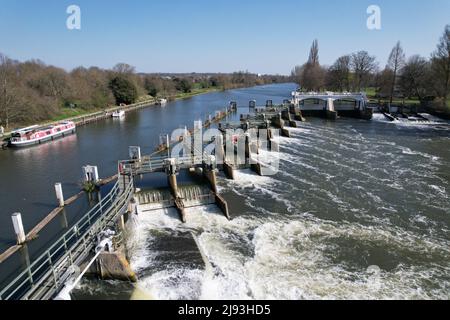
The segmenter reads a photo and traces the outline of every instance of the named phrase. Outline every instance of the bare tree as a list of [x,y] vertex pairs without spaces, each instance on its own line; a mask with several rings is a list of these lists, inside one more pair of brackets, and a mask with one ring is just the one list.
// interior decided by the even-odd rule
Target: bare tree
[[450,87],[450,25],[447,25],[443,35],[440,39],[437,49],[432,55],[432,63],[433,71],[437,81],[436,87],[438,92],[443,99],[443,105],[446,106],[447,102],[447,98],[449,93]]
[[293,81],[298,84],[301,85],[301,79],[303,70],[302,66],[296,65],[291,72],[291,76],[292,80]]
[[128,64],[124,63],[118,63],[113,67],[113,71],[117,73],[126,74],[134,74],[135,72],[135,67],[132,66]]
[[407,97],[411,97],[416,96],[421,102],[427,94],[430,84],[430,64],[425,58],[415,55],[409,58],[402,70],[402,75],[400,79],[400,85],[402,90]]
[[389,69],[392,71],[392,77],[390,91],[390,103],[392,104],[394,92],[397,80],[398,73],[404,65],[405,61],[405,55],[401,46],[400,41],[398,41],[394,48],[392,50],[389,57],[387,67]]
[[0,55],[0,123],[4,124],[8,131],[10,123],[14,121],[22,115],[24,111],[20,103],[20,96],[18,85],[18,80],[16,66],[16,62],[1,54]]
[[346,56],[339,57],[333,65],[329,69],[327,73],[327,84],[330,88],[334,90],[345,91],[345,90],[350,91],[350,65],[351,57],[348,55],[344,55]]
[[355,75],[355,88],[359,91],[366,85],[369,78],[372,72],[374,72],[377,68],[377,64],[374,56],[370,56],[367,51],[359,51],[359,52],[352,54],[351,64],[353,71]]

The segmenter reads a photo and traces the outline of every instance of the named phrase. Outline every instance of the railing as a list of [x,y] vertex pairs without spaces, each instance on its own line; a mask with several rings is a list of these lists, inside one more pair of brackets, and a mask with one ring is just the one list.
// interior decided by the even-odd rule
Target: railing
[[123,192],[120,192],[119,183],[118,181],[109,193],[80,219],[76,224],[61,237],[0,292],[0,300],[35,299],[50,299],[63,287],[65,282],[74,271],[71,267],[82,262],[96,244],[96,235],[116,219],[126,208],[133,193],[133,181],[131,178]]
[[[119,161],[119,171],[124,174],[128,174],[132,175],[146,173],[151,172],[162,171],[166,166],[166,161],[169,157],[162,157],[154,158],[144,157],[140,160],[127,160]],[[204,154],[189,156],[175,158],[179,167],[189,166],[193,164],[202,164],[205,160],[207,163],[208,159],[205,153]]]

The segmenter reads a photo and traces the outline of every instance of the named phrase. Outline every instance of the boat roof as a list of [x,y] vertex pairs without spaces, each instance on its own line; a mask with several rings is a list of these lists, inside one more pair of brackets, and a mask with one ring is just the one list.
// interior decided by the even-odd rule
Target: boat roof
[[47,130],[59,125],[64,125],[71,124],[74,122],[72,121],[62,121],[57,123],[49,125],[44,125],[42,126],[38,125],[28,126],[30,127],[19,128],[12,131],[11,134],[25,132],[32,130],[37,130],[35,129],[43,130]]
[[32,126],[21,128],[14,129],[11,133],[13,133],[11,134],[16,133],[26,131],[33,129],[35,129],[39,127],[38,125],[34,125]]

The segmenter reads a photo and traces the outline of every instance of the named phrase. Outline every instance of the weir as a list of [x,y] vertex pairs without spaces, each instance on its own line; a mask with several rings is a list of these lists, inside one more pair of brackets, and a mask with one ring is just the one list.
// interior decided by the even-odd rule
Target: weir
[[[183,223],[189,220],[185,208],[215,204],[222,212],[227,219],[231,219],[227,201],[218,193],[217,182],[217,172],[221,169],[230,180],[235,178],[234,171],[243,168],[250,168],[260,175],[264,175],[271,166],[259,158],[261,146],[264,144],[277,151],[280,145],[274,140],[278,132],[271,127],[279,128],[282,135],[289,136],[289,131],[285,125],[296,126],[296,119],[304,120],[300,110],[286,102],[279,106],[274,106],[272,101],[268,100],[265,107],[258,108],[255,101],[249,102],[249,109],[254,111],[253,115],[241,116],[239,124],[219,123],[219,134],[214,140],[217,150],[216,155],[223,156],[224,162],[198,149],[204,145],[189,142],[188,136],[195,135],[198,131],[224,119],[232,112],[238,111],[237,105],[234,101],[223,111],[217,111],[214,117],[208,115],[206,123],[196,122],[194,129],[188,130],[174,142],[168,140],[159,146],[155,154],[146,156],[141,155],[140,146],[132,146],[129,151],[130,159],[118,161],[118,175],[101,180],[96,166],[83,166],[83,174],[86,188],[95,187],[117,180],[110,192],[104,197],[62,236],[48,248],[0,292],[0,300],[19,299],[39,300],[46,299],[70,299],[70,292],[84,275],[94,275],[102,279],[117,279],[136,282],[136,276],[128,264],[126,251],[123,244],[126,233],[125,224],[131,215],[140,214],[149,214],[156,209],[175,207]],[[65,201],[61,184],[56,183],[55,190],[59,206],[32,233],[33,237],[26,236],[22,225],[20,213],[15,215],[14,223],[19,243],[11,251],[24,246],[66,206],[80,195],[72,197]],[[136,188],[136,176],[156,174],[167,174],[167,187],[148,189]],[[190,151],[177,158],[169,157],[172,143],[178,143]],[[197,183],[187,185],[179,184],[178,176],[181,171],[185,171],[196,178]],[[243,129],[233,136],[227,136],[227,129]],[[163,156],[158,155],[163,151],[167,151],[167,155]],[[248,134],[248,130],[255,130],[256,134]],[[238,152],[244,150],[243,155]]]
[[369,106],[367,96],[363,93],[342,93],[326,92],[322,93],[312,92],[307,93],[295,91],[296,92],[292,92],[292,98],[291,102],[294,107],[298,107],[302,113],[307,116],[317,116],[326,118],[332,120],[336,120],[340,116],[353,117],[368,120],[372,119],[373,109]]

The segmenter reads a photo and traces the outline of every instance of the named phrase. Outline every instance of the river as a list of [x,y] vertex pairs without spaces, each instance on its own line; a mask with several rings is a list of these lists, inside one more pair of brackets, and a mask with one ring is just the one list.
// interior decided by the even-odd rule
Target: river
[[[219,190],[229,202],[232,221],[227,221],[215,207],[189,209],[186,224],[181,224],[175,212],[162,210],[136,217],[133,236],[128,240],[131,248],[131,264],[139,278],[137,286],[155,299],[409,299],[450,299],[450,130],[443,126],[418,125],[390,123],[375,114],[374,121],[338,118],[335,122],[310,118],[298,128],[291,128],[292,138],[280,138],[281,163],[279,172],[275,176],[259,177],[248,171],[239,172],[236,182],[219,177]],[[81,176],[81,165],[97,164],[102,178],[115,173],[118,159],[127,158],[129,145],[140,145],[146,154],[158,144],[159,134],[186,125],[192,127],[192,121],[224,108],[231,99],[244,106],[253,98],[261,105],[269,98],[278,103],[289,97],[294,85],[282,84],[212,93],[168,104],[166,108],[152,107],[131,113],[122,121],[109,120],[79,128],[77,135],[33,148],[0,152],[0,201],[2,208],[0,218],[1,246],[7,246],[14,242],[10,214],[16,211],[21,211],[27,228],[36,223],[55,206],[53,182],[62,182],[65,193],[74,194]],[[104,282],[84,280],[74,298],[124,298],[133,290],[127,285],[113,281]],[[188,241],[185,246],[182,239],[192,232],[209,263],[205,271],[200,262],[190,258]],[[66,213],[72,222],[87,204],[83,202]],[[38,242],[50,241],[54,235],[43,236]],[[60,222],[55,222],[54,230],[60,230]]]

